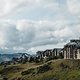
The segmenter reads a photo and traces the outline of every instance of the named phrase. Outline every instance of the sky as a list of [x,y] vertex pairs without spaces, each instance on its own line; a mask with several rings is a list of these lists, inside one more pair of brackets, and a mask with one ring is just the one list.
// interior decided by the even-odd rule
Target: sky
[[80,0],[0,0],[0,53],[9,53],[24,52],[35,53],[39,50],[43,50],[64,47],[65,44],[71,39],[79,38],[80,36]]

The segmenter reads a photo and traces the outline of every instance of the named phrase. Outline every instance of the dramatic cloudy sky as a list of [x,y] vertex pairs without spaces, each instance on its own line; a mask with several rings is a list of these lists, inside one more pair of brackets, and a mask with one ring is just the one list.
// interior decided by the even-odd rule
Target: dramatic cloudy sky
[[37,51],[37,50],[41,50],[50,49],[56,47],[62,47],[71,39],[75,38],[79,38],[80,36],[80,0],[0,0],[0,53],[6,53],[23,52],[31,52],[33,53]]

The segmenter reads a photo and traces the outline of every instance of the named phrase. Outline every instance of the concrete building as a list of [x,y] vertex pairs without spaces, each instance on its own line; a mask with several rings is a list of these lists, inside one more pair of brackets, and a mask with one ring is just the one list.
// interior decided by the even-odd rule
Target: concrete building
[[61,48],[54,48],[53,53],[54,51],[54,56],[58,56],[63,55],[63,49]]
[[53,49],[48,49],[44,51],[39,51],[37,52],[37,56],[40,58],[50,57],[51,55],[51,58],[54,54],[53,53]]
[[42,58],[44,57],[43,52],[45,51],[37,51],[36,53],[37,57],[41,59]]
[[44,51],[38,51],[37,54],[38,57],[41,58],[48,57],[46,58],[51,57],[52,58],[57,57],[61,55],[63,55],[63,49],[61,48],[57,48],[53,49],[48,49]]
[[65,45],[64,48],[64,59],[80,59],[80,40],[74,39],[75,40],[70,40],[70,42]]

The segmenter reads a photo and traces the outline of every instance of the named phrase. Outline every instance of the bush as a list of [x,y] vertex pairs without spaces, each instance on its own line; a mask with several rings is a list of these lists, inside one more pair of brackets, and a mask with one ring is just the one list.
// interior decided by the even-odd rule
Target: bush
[[5,77],[4,79],[3,77],[3,80],[7,80],[9,79]]
[[63,63],[60,63],[60,67],[63,69],[69,69],[71,68],[67,65]]
[[29,69],[25,71],[24,71],[20,74],[23,75],[34,74],[35,72],[35,68],[30,68],[32,69]]
[[37,68],[37,73],[43,73],[47,71],[51,70],[51,67],[47,64],[44,65]]

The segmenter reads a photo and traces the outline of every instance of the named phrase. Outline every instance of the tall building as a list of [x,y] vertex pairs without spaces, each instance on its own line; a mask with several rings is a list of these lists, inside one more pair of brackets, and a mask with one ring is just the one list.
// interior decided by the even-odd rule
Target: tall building
[[76,39],[72,40],[70,40],[70,42],[65,45],[64,48],[64,59],[80,59],[80,40]]

